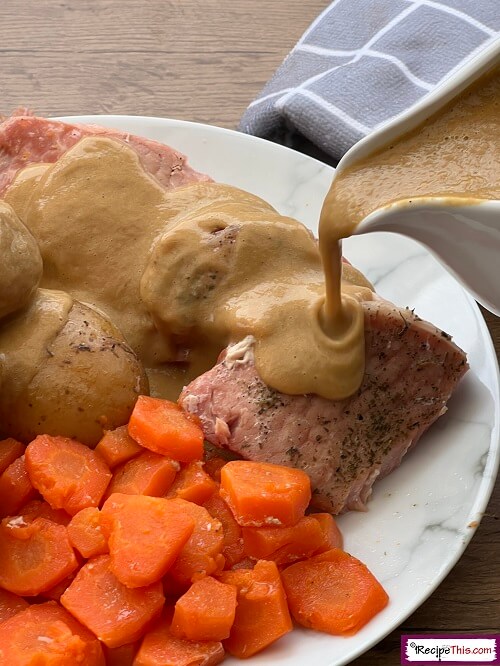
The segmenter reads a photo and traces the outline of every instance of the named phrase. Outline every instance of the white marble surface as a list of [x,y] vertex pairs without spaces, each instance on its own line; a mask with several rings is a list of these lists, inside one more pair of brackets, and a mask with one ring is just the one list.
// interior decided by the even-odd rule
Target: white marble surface
[[[339,522],[345,537],[346,549],[366,563],[383,583],[391,598],[389,606],[353,638],[340,638],[298,629],[262,654],[252,658],[251,663],[261,666],[302,666],[312,659],[316,666],[340,666],[349,662],[395,628],[429,596],[456,562],[473,534],[475,521],[479,521],[491,492],[499,458],[499,388],[496,358],[486,326],[474,302],[425,249],[414,242],[392,234],[372,234],[345,242],[344,253],[376,286],[380,294],[400,305],[415,308],[417,313],[452,334],[458,344],[467,352],[471,369],[450,403],[448,413],[438,421],[392,475],[375,485],[374,494],[367,513],[352,513],[341,517]],[[80,117],[81,122],[96,122],[162,141],[189,155],[192,166],[209,174],[216,180],[241,187],[266,199],[282,213],[296,217],[316,232],[319,211],[333,172],[331,168],[312,159],[263,140],[221,129],[178,121],[116,116],[98,117]],[[239,661],[230,659],[224,663],[235,666]]]

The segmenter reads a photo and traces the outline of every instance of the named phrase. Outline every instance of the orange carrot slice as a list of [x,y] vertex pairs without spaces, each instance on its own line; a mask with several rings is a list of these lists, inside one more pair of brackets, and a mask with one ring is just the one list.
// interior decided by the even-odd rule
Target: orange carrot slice
[[139,396],[129,421],[128,431],[132,438],[144,447],[178,461],[187,463],[196,460],[201,460],[203,456],[203,433],[200,427],[189,418],[179,405],[170,401],[144,396]]
[[33,605],[0,624],[0,663],[10,666],[67,666],[105,666],[103,651],[98,640],[69,614],[55,602]]
[[217,666],[224,658],[224,650],[221,643],[212,641],[200,642],[194,642],[175,637],[170,631],[171,612],[167,611],[155,625],[152,630],[145,635],[134,662],[134,666]]
[[209,576],[207,576],[193,583],[188,591],[176,602],[171,631],[177,637],[195,641],[220,641],[229,637],[231,628],[235,618],[237,590],[235,586],[222,583]]
[[331,514],[327,513],[314,513],[309,516],[317,521],[318,521],[323,534],[323,543],[317,552],[319,553],[336,548],[343,549],[343,538],[339,528],[335,520]]
[[101,457],[88,447],[73,439],[46,435],[40,435],[28,445],[26,452],[26,467],[32,484],[53,508],[63,509],[73,516],[79,511],[90,506],[98,506],[111,478],[111,472]]
[[22,596],[32,596],[48,590],[75,570],[78,565],[74,552],[69,542],[66,527],[39,517],[29,523],[25,523],[22,517],[5,518],[0,525],[0,587]]
[[15,460],[23,455],[26,447],[20,442],[12,438],[8,438],[0,441],[0,476]]
[[303,515],[311,499],[310,479],[303,471],[268,463],[244,461],[231,461],[221,469],[221,486],[220,493],[231,509],[238,523],[243,526],[291,526],[296,524]]
[[179,498],[202,505],[218,490],[218,486],[210,476],[205,472],[201,461],[195,461],[186,465],[178,474],[167,495],[170,498]]
[[211,516],[205,508],[181,499],[173,499],[168,501],[176,504],[180,512],[191,517],[194,521],[194,529],[192,534],[169,571],[169,575],[182,584],[186,584],[206,575],[209,575],[223,568],[224,564],[224,558],[221,553],[224,542],[223,530],[220,522]]
[[252,570],[241,569],[232,571],[225,571],[217,576],[219,580],[227,584],[235,585],[238,589],[236,614],[229,638],[224,643],[224,647],[233,655],[240,658],[247,658],[259,652],[292,630],[292,624],[279,572],[275,563],[261,560],[257,562]]
[[31,483],[27,471],[25,461],[25,456],[23,455],[10,464],[0,477],[0,518],[15,515],[23,505],[37,494],[35,489]]
[[299,520],[297,524],[292,527],[264,527],[260,528],[246,527],[242,529],[245,554],[252,558],[271,560],[280,565],[291,563],[311,556],[325,545],[325,540],[323,532],[318,521],[312,517],[306,516]]
[[357,559],[339,549],[334,549],[292,565],[281,573],[288,600],[290,611],[297,622],[306,627],[336,635],[353,635],[388,604],[388,595],[367,567]]
[[225,559],[225,567],[230,568],[245,556],[242,535],[242,529],[235,519],[230,509],[221,497],[216,492],[203,505],[211,515],[222,523],[223,533],[223,547],[222,554]]
[[110,568],[121,583],[131,588],[141,587],[159,581],[170,568],[193,532],[195,521],[188,513],[184,512],[171,500],[153,497],[137,495],[113,494],[104,504],[101,517],[105,531],[109,534]]
[[21,597],[17,595],[0,588],[0,623],[1,623],[13,616],[29,607],[28,602]]
[[95,507],[88,507],[78,512],[71,520],[67,528],[69,540],[72,546],[79,551],[83,557],[89,558],[108,553],[108,543],[102,531],[100,519],[101,515],[99,509]]
[[116,469],[112,480],[105,495],[105,499],[115,493],[157,496],[166,495],[174,480],[179,467],[177,462],[158,454],[146,450],[144,453],[120,466]]
[[160,614],[164,599],[161,582],[140,589],[129,589],[121,583],[110,570],[110,556],[102,555],[89,561],[80,570],[74,580],[61,597],[61,604],[76,618],[110,648],[118,647],[133,642],[142,636],[151,620]]
[[145,450],[128,434],[128,426],[124,425],[110,431],[106,431],[104,435],[96,446],[95,450],[103,459],[111,470],[120,465],[137,456]]

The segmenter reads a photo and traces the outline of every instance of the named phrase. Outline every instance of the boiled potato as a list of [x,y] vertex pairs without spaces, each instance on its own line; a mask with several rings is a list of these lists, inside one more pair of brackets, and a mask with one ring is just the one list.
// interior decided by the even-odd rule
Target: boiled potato
[[39,289],[29,308],[0,328],[0,363],[3,367],[0,376],[0,434],[28,442],[38,434],[45,433],[73,437],[92,447],[99,441],[104,429],[111,429],[127,422],[138,394],[148,393],[148,383],[141,364],[116,327],[102,314],[93,308],[74,300],[65,292]]
[[19,219],[13,209],[5,201],[0,201],[0,319],[26,305],[34,294],[42,275],[42,261],[39,249],[36,241],[30,232]]

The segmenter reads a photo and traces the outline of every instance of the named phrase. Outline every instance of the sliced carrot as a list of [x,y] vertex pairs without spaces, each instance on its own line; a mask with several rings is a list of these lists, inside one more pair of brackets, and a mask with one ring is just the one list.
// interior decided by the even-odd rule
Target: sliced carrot
[[12,438],[8,438],[0,441],[0,475],[18,458],[24,454],[25,446],[20,442]]
[[21,597],[17,595],[0,588],[0,623],[1,623],[25,609],[29,607],[28,602]]
[[323,534],[323,545],[318,549],[318,553],[337,548],[343,549],[343,538],[336,522],[332,515],[328,513],[315,513],[310,515],[310,517],[318,521]]
[[207,510],[211,516],[219,520],[222,525],[224,537],[224,544],[222,552],[225,559],[225,567],[230,568],[245,556],[242,535],[242,529],[235,519],[230,509],[221,497],[216,492],[203,505]]
[[50,589],[76,569],[78,563],[69,541],[66,528],[43,518],[37,518],[28,524],[21,518],[5,518],[0,525],[0,587],[23,596],[33,596]]
[[324,546],[325,540],[323,532],[318,521],[312,517],[306,516],[299,520],[297,524],[292,527],[265,527],[259,528],[247,527],[242,529],[245,554],[252,558],[271,560],[280,565],[288,564],[311,556]]
[[293,629],[285,594],[277,567],[274,562],[259,560],[251,571],[242,569],[231,571],[224,571],[216,577],[226,584],[234,585],[238,588],[237,605],[235,619],[229,638],[224,643],[224,647],[233,655],[240,658],[249,657],[259,652]]
[[103,644],[103,649],[107,666],[134,666],[134,659],[139,648],[140,643],[138,641],[128,644],[115,648],[109,648]]
[[61,604],[76,618],[110,648],[118,647],[136,641],[142,636],[151,620],[160,614],[164,599],[161,582],[139,589],[129,589],[121,583],[110,570],[110,556],[102,555],[89,561],[80,570],[74,580],[61,597]]
[[224,658],[224,650],[222,644],[214,641],[198,642],[188,641],[174,636],[170,631],[171,613],[170,608],[145,636],[134,661],[134,666],[217,666]]
[[214,481],[220,484],[221,476],[221,468],[229,462],[225,459],[220,457],[214,456],[215,457],[210,457],[205,460],[205,470]]
[[0,663],[10,666],[85,666],[105,666],[103,651],[98,640],[91,633],[55,602],[32,605],[0,625]]
[[53,508],[63,509],[73,516],[82,509],[92,506],[98,506],[111,478],[111,472],[101,457],[88,447],[73,439],[55,436],[39,435],[26,448],[26,467],[32,484]]
[[10,464],[0,477],[0,518],[15,515],[25,503],[37,495],[36,491],[31,482],[28,475],[25,462],[25,456],[23,455]]
[[171,567],[193,532],[195,521],[188,513],[181,510],[172,500],[138,495],[114,494],[104,503],[101,518],[105,532],[109,534],[110,568],[121,583],[132,588],[145,586],[160,580]]
[[173,498],[178,497],[182,499],[202,505],[218,490],[218,486],[210,476],[205,472],[201,461],[194,461],[184,466],[178,474],[166,497]]
[[22,517],[27,522],[32,522],[36,517],[41,517],[56,523],[67,526],[72,518],[68,513],[61,509],[53,509],[46,501],[34,499],[26,504],[18,511],[18,515]]
[[290,526],[296,524],[303,515],[311,498],[310,478],[303,471],[269,463],[245,461],[231,461],[221,469],[221,486],[220,493],[231,509],[238,523],[243,526]]
[[181,499],[173,499],[168,501],[176,504],[181,512],[191,517],[195,523],[193,532],[168,573],[178,582],[184,585],[206,575],[210,575],[224,567],[224,558],[221,553],[224,545],[224,537],[221,523],[217,519],[212,517],[205,508]]
[[201,460],[203,456],[203,433],[200,427],[190,419],[178,404],[169,401],[142,395],[137,400],[129,421],[128,430],[131,437],[144,447],[156,452],[167,456],[181,462],[191,462],[195,460]]
[[220,641],[229,637],[231,628],[235,618],[237,590],[235,586],[222,583],[211,577],[207,576],[193,583],[190,588],[175,604],[175,610],[171,627],[171,632],[177,637],[195,641]]
[[179,466],[177,462],[158,454],[146,450],[144,453],[120,466],[116,469],[112,480],[105,495],[105,499],[115,493],[146,495],[159,497],[166,494],[174,481]]
[[83,557],[89,558],[108,553],[108,544],[101,527],[101,515],[99,509],[95,507],[88,507],[78,512],[71,520],[68,526],[68,535],[71,545],[80,552]]
[[308,560],[291,565],[281,573],[288,600],[289,607],[295,620],[303,626],[332,634],[350,635],[355,633],[388,604],[388,595],[367,567],[357,559],[339,549],[334,549],[315,556]]
[[105,431],[104,435],[98,443],[95,450],[103,459],[111,470],[120,465],[137,456],[145,450],[128,434],[128,426],[124,425],[110,431]]

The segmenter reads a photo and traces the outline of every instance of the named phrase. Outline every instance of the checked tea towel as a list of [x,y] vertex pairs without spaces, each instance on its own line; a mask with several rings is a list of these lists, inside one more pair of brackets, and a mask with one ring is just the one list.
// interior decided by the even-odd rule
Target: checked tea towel
[[411,106],[493,41],[500,40],[500,0],[334,0],[307,30],[261,93],[249,106],[240,123],[240,131],[287,143],[285,136],[302,135],[337,161],[353,144],[385,122]]

